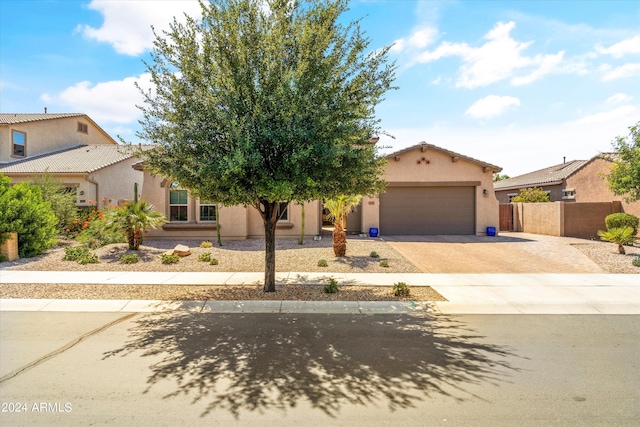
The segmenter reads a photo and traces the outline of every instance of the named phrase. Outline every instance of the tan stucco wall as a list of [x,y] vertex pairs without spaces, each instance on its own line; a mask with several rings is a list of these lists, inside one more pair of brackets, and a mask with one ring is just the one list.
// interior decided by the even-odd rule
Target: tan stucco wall
[[[383,176],[389,183],[396,182],[425,183],[449,185],[463,185],[475,187],[476,208],[475,216],[476,220],[476,235],[486,235],[486,227],[499,227],[499,203],[495,196],[493,188],[493,170],[484,171],[483,166],[463,158],[452,161],[451,155],[431,148],[423,152],[418,148],[398,155],[399,159],[390,158]],[[373,223],[375,215],[368,213],[366,218],[370,219],[369,224]],[[366,225],[366,231],[373,225]],[[484,190],[488,193],[485,197]]]
[[576,188],[575,202],[602,202],[621,201],[623,212],[631,214],[640,217],[640,201],[629,203],[625,202],[623,196],[615,195],[609,188],[606,177],[610,172],[611,162],[601,158],[596,158],[591,161],[575,174],[567,179],[566,184],[567,188]]
[[[89,175],[88,180],[90,183],[97,182],[97,187],[93,185],[94,196],[90,199],[98,202],[99,207],[103,207],[109,198],[113,200],[112,204],[117,203],[117,200],[133,200],[134,196],[134,183],[138,183],[138,193],[140,196],[143,183],[143,172],[132,169],[132,165],[140,161],[135,158],[131,158],[104,168]],[[104,203],[103,198],[108,199]]]
[[[12,141],[12,131],[14,130],[26,133],[26,158],[68,147],[79,145],[116,144],[114,140],[110,138],[85,117],[63,118],[0,126],[0,162],[9,162],[19,160],[24,158],[11,157]],[[88,134],[77,132],[77,122],[81,122],[88,125]]]
[[[254,207],[234,206],[219,206],[219,214],[220,231],[222,239],[241,239],[264,236],[264,228],[262,219]],[[155,230],[148,233],[147,237],[152,238],[183,239],[194,239],[211,240],[216,238],[216,232],[215,225],[210,223],[197,223],[197,201],[189,196],[188,205],[188,222],[169,224],[162,229]],[[144,176],[144,183],[141,193],[141,197],[151,203],[167,217],[169,217],[168,188],[169,182],[163,178],[153,176],[145,171]],[[299,237],[301,232],[301,217],[302,207],[292,202],[289,207],[289,220],[281,223],[276,232],[276,237]],[[313,201],[305,204],[305,236],[311,237],[319,234],[320,226],[320,212],[319,201]],[[160,186],[164,182],[164,187]]]
[[370,228],[379,228],[379,198],[375,197],[369,197],[367,196],[363,198],[362,205],[362,213],[361,232],[365,233],[369,233]]
[[[295,203],[290,203],[288,208],[289,218],[285,221],[280,221],[276,231],[276,237],[299,237],[302,230],[302,207]],[[320,201],[305,202],[305,236],[315,236],[319,234],[319,226],[321,219],[319,215],[320,211],[319,207]],[[247,236],[251,238],[264,236],[264,228],[263,221],[258,211],[253,206],[248,208],[248,221],[249,227]]]

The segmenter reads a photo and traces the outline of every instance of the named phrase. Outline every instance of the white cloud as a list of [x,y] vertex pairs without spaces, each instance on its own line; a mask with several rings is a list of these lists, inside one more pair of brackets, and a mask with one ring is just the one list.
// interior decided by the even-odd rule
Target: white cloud
[[438,31],[433,27],[424,27],[416,30],[408,37],[395,40],[390,52],[398,53],[412,49],[421,49],[426,47],[434,42],[438,35]]
[[465,114],[477,119],[486,119],[497,116],[502,114],[512,107],[519,106],[521,101],[517,98],[508,96],[502,96],[490,95],[477,101],[468,108]]
[[581,118],[574,123],[581,124],[603,124],[616,121],[619,117],[629,117],[634,113],[638,111],[638,107],[631,105],[626,105],[615,108],[614,110],[601,112],[589,115]]
[[622,78],[631,77],[637,77],[640,73],[640,63],[629,63],[624,65],[614,68],[605,64],[600,67],[601,71],[605,71],[606,73],[603,77],[603,81],[608,81]]
[[610,48],[605,48],[598,44],[595,49],[598,53],[611,55],[616,58],[619,58],[627,54],[640,53],[640,34],[630,39],[624,40],[609,47]]
[[625,103],[631,101],[632,97],[624,93],[618,93],[613,95],[606,100],[606,104],[610,105],[615,104],[620,104]]
[[[422,52],[417,58],[417,62],[431,62],[447,56],[460,56],[465,63],[459,69],[460,75],[456,82],[456,86],[470,89],[488,85],[511,77],[511,84],[516,85],[528,84],[554,71],[560,71],[564,53],[561,51],[554,55],[537,55],[533,57],[524,56],[523,52],[534,42],[518,42],[511,37],[510,33],[515,27],[515,22],[511,21],[507,23],[499,22],[483,37],[489,41],[478,47],[472,47],[465,43],[457,43],[443,42],[435,50]],[[526,70],[530,72],[526,75],[519,77],[512,77],[518,70]]]
[[87,114],[99,123],[117,123],[121,124],[134,123],[141,114],[136,105],[143,104],[143,96],[135,86],[135,82],[144,90],[149,90],[152,86],[149,73],[145,73],[138,77],[129,77],[122,80],[104,82],[93,85],[88,81],[80,82],[64,90],[57,95],[43,94],[40,99],[49,104],[59,105]]
[[100,28],[94,28],[88,25],[81,25],[76,29],[83,33],[86,37],[111,44],[118,53],[127,55],[136,56],[152,48],[154,38],[151,28],[152,24],[160,35],[162,30],[167,30],[174,17],[180,22],[184,21],[184,13],[194,17],[200,17],[200,8],[197,1],[171,1],[153,2],[134,0],[118,1],[92,0],[87,7],[101,13],[105,20]]

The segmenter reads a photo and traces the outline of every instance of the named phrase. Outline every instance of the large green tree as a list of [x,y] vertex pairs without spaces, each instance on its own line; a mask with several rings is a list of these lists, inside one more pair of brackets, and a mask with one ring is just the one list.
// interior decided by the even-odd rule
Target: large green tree
[[389,46],[373,50],[358,21],[343,24],[339,17],[347,10],[347,0],[213,0],[202,4],[202,20],[187,18],[183,25],[175,21],[168,32],[156,36],[151,62],[147,64],[154,86],[153,91],[145,92],[141,137],[156,144],[157,149],[140,153],[151,171],[177,180],[196,195],[226,205],[245,204],[258,210],[264,222],[265,236],[265,291],[275,291],[275,234],[279,202],[299,202],[349,195],[378,193],[385,186],[380,177],[385,161],[377,155],[374,136],[382,133],[374,109],[392,86],[395,68],[388,58]]
[[611,172],[607,177],[611,190],[618,195],[625,195],[626,202],[631,202],[640,200],[640,121],[633,126],[629,127],[629,134],[627,137],[617,136],[612,143],[616,154],[611,160],[615,163],[611,168]]

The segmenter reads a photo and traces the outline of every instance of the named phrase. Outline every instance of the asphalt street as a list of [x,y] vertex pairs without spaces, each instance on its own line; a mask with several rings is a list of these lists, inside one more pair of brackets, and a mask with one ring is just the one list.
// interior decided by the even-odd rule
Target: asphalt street
[[640,315],[475,315],[419,314],[222,314],[179,311],[144,313],[12,312],[0,312],[0,426],[84,426],[88,425],[169,426],[223,425],[336,426],[394,425],[411,426],[639,425],[640,415]]

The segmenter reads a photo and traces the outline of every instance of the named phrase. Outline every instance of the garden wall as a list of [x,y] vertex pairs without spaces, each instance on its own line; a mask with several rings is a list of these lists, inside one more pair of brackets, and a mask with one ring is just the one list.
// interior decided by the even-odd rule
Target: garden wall
[[598,230],[605,230],[606,226],[604,220],[607,215],[614,213],[622,212],[622,206],[619,201],[612,202],[596,202],[574,203],[559,202],[539,203],[515,203],[513,212],[514,222],[514,231],[520,231],[529,233],[556,236],[575,237],[589,239],[596,239]]

